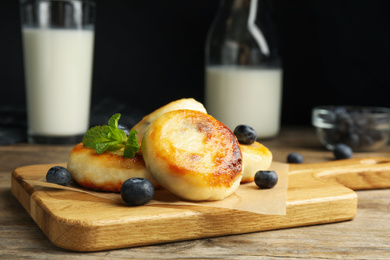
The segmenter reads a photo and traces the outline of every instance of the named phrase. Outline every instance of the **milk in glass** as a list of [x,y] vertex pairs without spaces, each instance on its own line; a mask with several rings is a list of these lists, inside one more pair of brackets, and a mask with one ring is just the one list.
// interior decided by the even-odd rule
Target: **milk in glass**
[[90,30],[54,29],[23,28],[22,30],[24,49],[25,69],[28,115],[29,135],[36,136],[67,136],[80,135],[86,132],[89,126],[90,97],[91,87],[94,31]]

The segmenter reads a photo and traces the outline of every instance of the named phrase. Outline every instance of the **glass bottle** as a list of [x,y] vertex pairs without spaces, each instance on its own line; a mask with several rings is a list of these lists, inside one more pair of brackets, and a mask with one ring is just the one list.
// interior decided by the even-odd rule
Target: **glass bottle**
[[209,32],[206,42],[205,95],[205,105],[208,113],[226,125],[233,131],[237,125],[244,124],[251,126],[257,131],[258,139],[275,137],[278,133],[280,128],[281,101],[282,95],[282,71],[281,60],[278,50],[275,24],[272,15],[272,0],[222,0],[218,12]]

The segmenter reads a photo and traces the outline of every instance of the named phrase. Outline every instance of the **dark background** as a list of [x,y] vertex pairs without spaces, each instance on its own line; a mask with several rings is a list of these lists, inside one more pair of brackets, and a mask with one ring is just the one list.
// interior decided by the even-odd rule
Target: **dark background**
[[[331,104],[390,106],[389,96],[390,90],[390,0],[337,0],[274,0],[276,14],[275,19],[280,34],[284,73],[282,125],[310,125],[311,108],[316,105]],[[92,103],[93,107],[106,103],[108,98],[125,112],[138,111],[147,113],[173,100],[185,97],[193,97],[203,103],[204,73],[204,47],[206,35],[216,13],[219,1],[213,0],[165,0],[157,1],[113,0],[99,0],[98,5],[95,46]],[[0,108],[8,107],[25,107],[22,46],[21,41],[18,0],[2,0],[0,4]],[[72,102],[56,96],[59,100],[59,104],[68,105]]]

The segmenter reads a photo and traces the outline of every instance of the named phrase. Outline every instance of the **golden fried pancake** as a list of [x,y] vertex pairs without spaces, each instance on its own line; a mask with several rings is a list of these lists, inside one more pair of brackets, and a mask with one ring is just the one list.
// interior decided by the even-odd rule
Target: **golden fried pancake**
[[268,170],[272,162],[272,158],[273,158],[272,154],[268,148],[258,142],[254,142],[254,143],[250,145],[246,145],[242,144],[240,146],[243,158],[244,170],[243,176],[241,182],[242,183],[250,182],[254,181],[254,177],[256,172],[260,170]]
[[225,125],[203,112],[191,110],[176,110],[164,114],[152,122],[145,133],[141,147],[146,166],[158,183],[178,196],[182,198],[195,201],[210,200],[221,200],[232,194],[239,186],[243,170],[242,157],[240,147],[235,136]]
[[138,143],[141,144],[142,140],[142,139],[147,128],[151,123],[162,115],[168,112],[181,109],[186,109],[200,111],[206,113],[207,113],[202,103],[199,102],[192,98],[188,98],[186,99],[182,99],[171,102],[164,106],[159,108],[146,116],[138,123],[131,129],[133,129],[137,130],[138,134],[137,135]]
[[71,174],[74,181],[82,187],[93,190],[102,191],[119,192],[122,185],[127,179],[134,177],[148,178],[156,188],[160,187],[151,175],[145,166],[141,153],[136,153],[135,158],[127,158],[123,157],[123,150],[112,152],[107,151],[99,155],[98,155],[94,149],[84,147],[82,143],[80,143],[71,150],[68,161],[67,167]]

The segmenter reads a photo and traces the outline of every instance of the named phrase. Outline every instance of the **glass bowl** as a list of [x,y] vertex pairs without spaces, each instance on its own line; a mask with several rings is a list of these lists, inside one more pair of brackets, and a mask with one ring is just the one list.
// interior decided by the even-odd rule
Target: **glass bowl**
[[321,143],[329,150],[333,150],[335,145],[339,143],[343,143],[351,147],[353,151],[371,151],[379,149],[388,143],[390,130],[390,109],[383,107],[370,107],[348,106],[319,106],[312,109],[312,124],[316,129],[317,135]]

